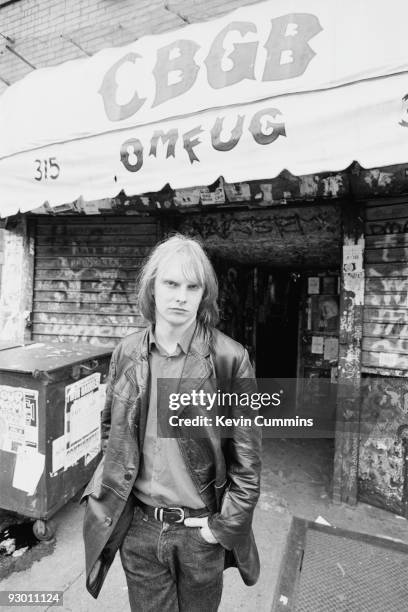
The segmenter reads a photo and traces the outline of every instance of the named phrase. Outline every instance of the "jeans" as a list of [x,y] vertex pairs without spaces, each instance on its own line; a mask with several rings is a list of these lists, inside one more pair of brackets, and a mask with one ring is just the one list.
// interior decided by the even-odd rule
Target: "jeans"
[[132,522],[120,548],[121,561],[126,575],[131,612],[216,612],[221,600],[225,550],[220,544],[209,544],[200,535],[200,528],[187,527],[182,524],[167,524],[148,518],[140,507],[136,506]]

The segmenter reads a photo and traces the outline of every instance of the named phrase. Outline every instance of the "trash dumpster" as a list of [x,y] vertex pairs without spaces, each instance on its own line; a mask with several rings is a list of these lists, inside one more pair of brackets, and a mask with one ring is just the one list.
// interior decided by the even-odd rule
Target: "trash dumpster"
[[105,382],[113,347],[98,347],[83,343],[59,343],[42,342],[0,350],[0,508],[36,519],[34,529],[35,536],[45,539],[52,537],[54,526],[47,520],[58,510],[89,480],[100,457],[100,415],[104,402]]

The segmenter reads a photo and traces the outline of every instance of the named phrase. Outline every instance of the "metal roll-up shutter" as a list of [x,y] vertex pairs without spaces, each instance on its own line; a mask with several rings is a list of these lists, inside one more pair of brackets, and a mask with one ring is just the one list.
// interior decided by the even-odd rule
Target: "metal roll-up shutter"
[[365,236],[365,275],[366,279],[365,294],[362,364],[365,369],[380,368],[383,374],[392,374],[396,371],[408,371],[408,202],[407,198],[394,199],[368,201],[366,209]]
[[136,305],[136,277],[142,261],[159,239],[159,225],[154,217],[135,217],[92,216],[88,217],[41,217],[36,224],[36,239],[33,318],[33,340],[76,341],[114,345],[127,334],[144,324]]

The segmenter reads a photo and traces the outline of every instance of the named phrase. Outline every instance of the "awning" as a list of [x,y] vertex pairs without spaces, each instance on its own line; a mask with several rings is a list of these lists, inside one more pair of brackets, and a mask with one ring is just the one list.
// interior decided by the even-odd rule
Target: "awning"
[[365,168],[408,162],[408,38],[406,34],[408,6],[405,0],[329,0],[272,0],[238,9],[222,19],[191,25],[165,34],[146,37],[124,47],[106,49],[89,58],[67,62],[56,67],[37,70],[9,88],[0,98],[0,216],[33,209],[46,202],[54,206],[82,197],[87,200],[113,197],[123,189],[128,196],[159,190],[168,182],[174,189],[212,183],[221,175],[229,182],[276,177],[285,168],[295,175],[342,170],[355,160]]

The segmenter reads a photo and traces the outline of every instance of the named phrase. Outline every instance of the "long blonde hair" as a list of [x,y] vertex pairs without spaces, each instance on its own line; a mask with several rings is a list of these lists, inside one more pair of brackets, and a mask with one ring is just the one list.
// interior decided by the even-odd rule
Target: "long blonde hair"
[[181,234],[177,234],[156,245],[141,269],[138,280],[138,304],[142,314],[150,323],[155,323],[155,303],[153,293],[153,287],[159,268],[175,254],[182,254],[186,256],[183,267],[183,273],[187,279],[199,283],[203,290],[203,294],[197,315],[197,321],[207,332],[215,327],[219,320],[217,300],[218,296],[218,284],[215,272],[209,259],[200,243],[196,240]]

